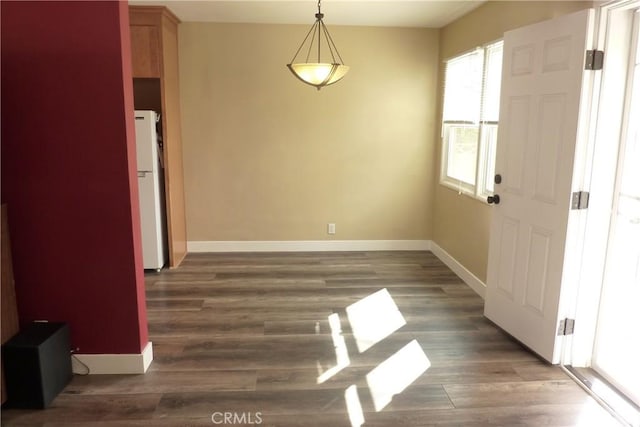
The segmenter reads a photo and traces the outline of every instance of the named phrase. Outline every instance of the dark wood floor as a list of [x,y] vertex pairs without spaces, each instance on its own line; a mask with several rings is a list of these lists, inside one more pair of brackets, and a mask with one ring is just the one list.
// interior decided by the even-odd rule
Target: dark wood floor
[[[430,252],[353,252],[347,253],[279,254],[190,254],[179,269],[146,275],[149,328],[155,358],[147,375],[77,376],[47,411],[5,410],[2,414],[2,425],[65,426],[162,426],[251,425],[277,426],[353,426],[364,420],[364,426],[530,426],[617,425],[615,421],[558,368],[545,364],[482,317],[482,300]],[[236,416],[224,422],[225,411]]]

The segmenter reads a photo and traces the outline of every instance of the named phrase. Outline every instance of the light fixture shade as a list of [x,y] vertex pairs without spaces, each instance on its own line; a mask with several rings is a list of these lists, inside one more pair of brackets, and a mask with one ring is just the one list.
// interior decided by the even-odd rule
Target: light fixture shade
[[293,74],[302,81],[319,89],[325,86],[330,85],[340,80],[349,71],[349,67],[345,65],[336,63],[291,63],[293,64],[286,64]]

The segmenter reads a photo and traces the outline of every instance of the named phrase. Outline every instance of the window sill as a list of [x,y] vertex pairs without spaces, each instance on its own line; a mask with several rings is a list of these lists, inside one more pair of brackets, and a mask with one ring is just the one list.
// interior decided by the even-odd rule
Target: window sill
[[487,197],[491,194],[483,195],[478,195],[468,189],[464,187],[460,187],[459,185],[446,181],[442,180],[438,183],[441,185],[459,194],[457,195],[463,195],[470,198],[483,203],[484,205],[488,205],[487,202]]

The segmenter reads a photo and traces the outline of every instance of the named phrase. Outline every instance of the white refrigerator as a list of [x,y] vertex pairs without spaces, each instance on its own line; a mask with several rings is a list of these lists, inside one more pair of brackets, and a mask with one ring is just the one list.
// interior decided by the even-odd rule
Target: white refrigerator
[[143,259],[144,269],[154,269],[159,272],[165,263],[165,245],[164,194],[162,182],[161,152],[158,146],[158,138],[156,127],[158,116],[154,111],[136,110],[135,117],[137,168],[142,235]]

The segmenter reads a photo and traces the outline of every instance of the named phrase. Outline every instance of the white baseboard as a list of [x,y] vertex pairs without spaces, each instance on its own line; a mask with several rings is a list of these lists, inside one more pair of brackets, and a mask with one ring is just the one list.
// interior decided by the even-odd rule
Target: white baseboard
[[431,252],[435,255],[471,288],[484,299],[485,298],[486,284],[471,272],[447,252],[434,242],[431,242]]
[[431,240],[322,240],[320,241],[188,241],[187,246],[188,251],[193,253],[200,252],[296,252],[351,251],[383,251],[420,250],[430,250]]
[[72,361],[73,372],[77,374],[142,374],[146,372],[150,365],[153,359],[153,354],[152,343],[149,341],[143,350],[140,354],[75,354]]

